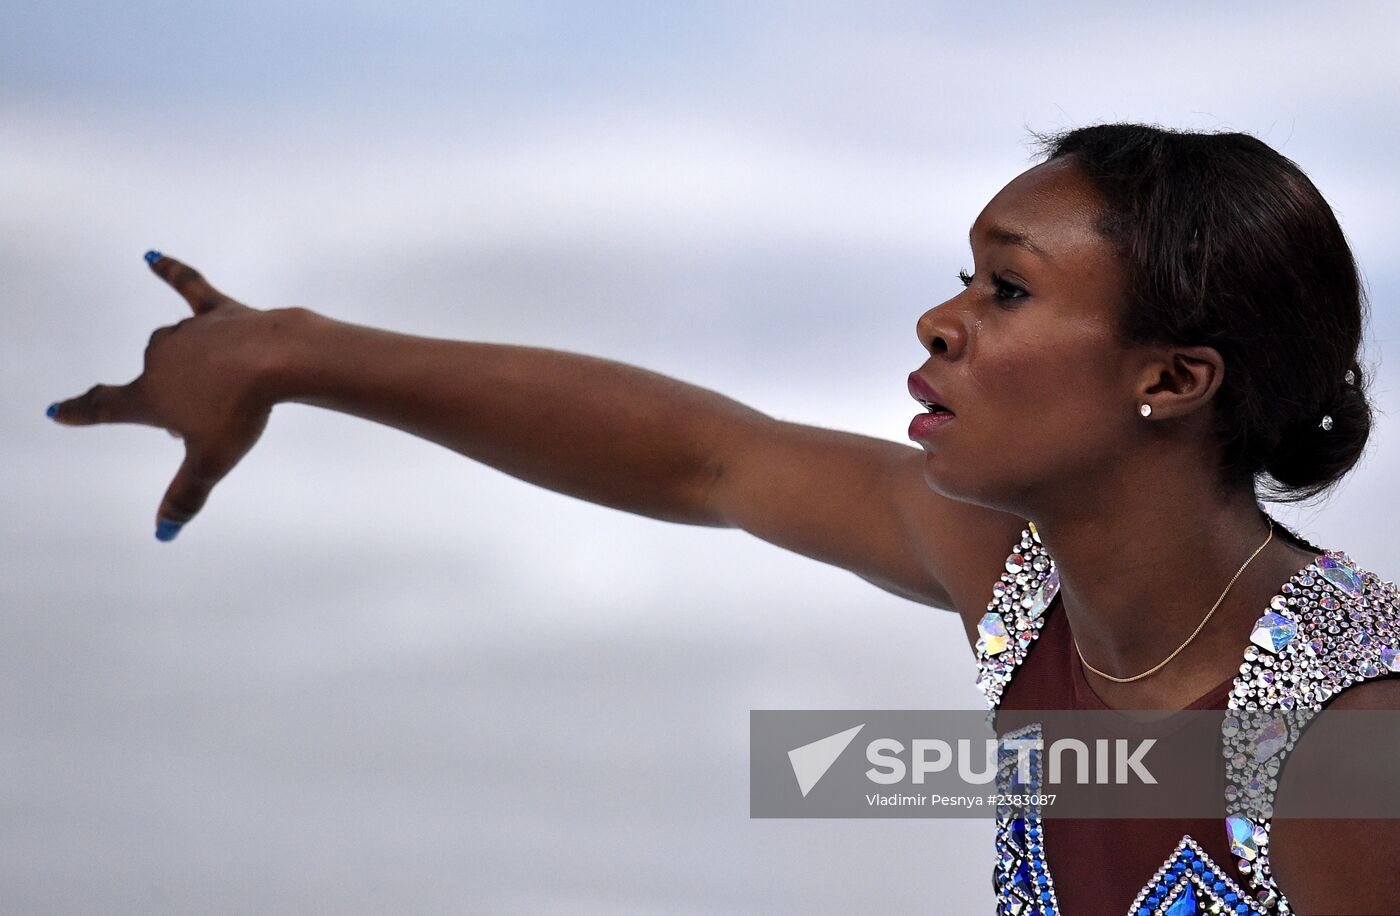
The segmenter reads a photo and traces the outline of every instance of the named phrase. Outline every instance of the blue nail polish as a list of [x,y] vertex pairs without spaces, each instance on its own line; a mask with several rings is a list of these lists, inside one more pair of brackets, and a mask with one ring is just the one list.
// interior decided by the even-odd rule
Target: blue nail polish
[[51,419],[56,417],[59,412],[60,406],[60,402],[54,402],[47,407],[46,412],[46,416]]
[[144,256],[147,263],[152,265],[159,260],[164,256],[158,250],[149,250]]
[[155,535],[157,539],[163,542],[168,542],[174,540],[183,526],[183,523],[176,522],[165,520],[160,520],[157,524]]

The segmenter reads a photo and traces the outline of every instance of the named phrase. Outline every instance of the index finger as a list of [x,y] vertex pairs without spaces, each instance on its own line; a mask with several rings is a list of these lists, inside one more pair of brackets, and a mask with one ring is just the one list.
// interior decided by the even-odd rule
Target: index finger
[[206,312],[228,298],[211,285],[198,271],[180,261],[153,250],[146,253],[145,258],[152,270],[176,290],[187,302],[196,316]]

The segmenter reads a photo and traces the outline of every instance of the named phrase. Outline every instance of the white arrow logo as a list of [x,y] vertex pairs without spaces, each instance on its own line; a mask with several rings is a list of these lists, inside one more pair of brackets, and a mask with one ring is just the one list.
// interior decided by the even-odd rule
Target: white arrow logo
[[810,791],[825,774],[864,726],[863,724],[788,751],[789,759],[803,797],[807,796]]

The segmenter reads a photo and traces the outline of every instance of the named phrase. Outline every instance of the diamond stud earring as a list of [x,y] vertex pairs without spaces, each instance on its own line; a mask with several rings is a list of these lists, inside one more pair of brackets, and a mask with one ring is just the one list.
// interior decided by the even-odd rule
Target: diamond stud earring
[[1141,416],[1146,417],[1150,416],[1152,412],[1152,408],[1150,404],[1144,403],[1139,406],[1139,412]]

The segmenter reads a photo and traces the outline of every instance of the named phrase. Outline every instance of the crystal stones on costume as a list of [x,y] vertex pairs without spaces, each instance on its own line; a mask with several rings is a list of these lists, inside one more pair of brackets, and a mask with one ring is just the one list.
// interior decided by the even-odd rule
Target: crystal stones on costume
[[1264,835],[1262,829],[1247,818],[1233,815],[1226,818],[1226,823],[1231,852],[1236,855],[1251,862],[1257,857]]
[[[1035,722],[1000,736],[996,771],[997,789],[1010,803],[998,804],[996,823],[997,861],[992,877],[998,901],[997,913],[1021,916],[1056,916],[1060,911],[1044,850],[1044,825],[1039,802],[1034,800],[1040,789],[1042,724]],[[1028,751],[1026,773],[1022,773],[1022,753],[1010,739],[1030,740],[1033,746]]]
[[1194,887],[1188,880],[1183,889],[1164,913],[1164,916],[1199,916],[1200,912],[1197,903]]
[[1271,720],[1269,724],[1257,732],[1254,738],[1253,758],[1257,762],[1263,762],[1274,756],[1285,747],[1288,737],[1288,729],[1283,719],[1275,717]]
[[1352,597],[1359,597],[1363,589],[1362,579],[1354,567],[1330,555],[1323,555],[1316,564],[1322,575],[1327,581],[1346,594]]
[[1246,916],[1257,916],[1274,913],[1270,905],[1253,899],[1216,864],[1188,833],[1139,894],[1127,912],[1132,916],[1215,916],[1219,914],[1242,914]]
[[1058,592],[1059,578],[1053,561],[1032,527],[1026,527],[1007,558],[1004,570],[993,589],[993,596],[979,625],[975,646],[979,669],[976,683],[986,698],[989,710],[995,710],[1012,675],[1027,655],[1034,640],[1042,631],[1045,613]]
[[[1218,867],[1188,834],[1140,892],[1128,912],[1133,916],[1292,916],[1293,910],[1271,874],[1269,837],[1277,779],[1286,756],[1310,719],[1332,697],[1349,686],[1400,669],[1400,589],[1356,565],[1341,551],[1327,551],[1298,573],[1273,597],[1245,647],[1222,727],[1225,746],[1227,822],[1232,859]],[[986,610],[999,613],[1010,642],[1003,652],[990,654],[979,638],[977,684],[987,698],[991,725],[1006,687],[1045,625],[1045,614],[1058,590],[1058,575],[1048,553],[1031,525],[1014,546]],[[1038,806],[997,805],[997,857],[994,879],[999,915],[1048,916],[1060,912],[1044,851],[1044,826]],[[1005,792],[1015,776],[1004,757],[998,768],[998,789]],[[1031,796],[1039,782],[1040,752],[1032,751]],[[1286,732],[1269,721],[1279,716],[1289,724]]]
[[1277,655],[1293,639],[1297,632],[1296,624],[1290,619],[1273,612],[1263,614],[1255,624],[1250,638],[1253,643]]
[[1059,575],[1058,570],[1054,568],[1040,583],[1023,602],[1028,599],[1030,604],[1025,604],[1026,614],[1032,619],[1041,617],[1059,590]]
[[978,624],[979,637],[978,648],[989,655],[996,655],[1002,653],[1008,648],[1010,641],[1003,619],[998,612],[987,612]]

